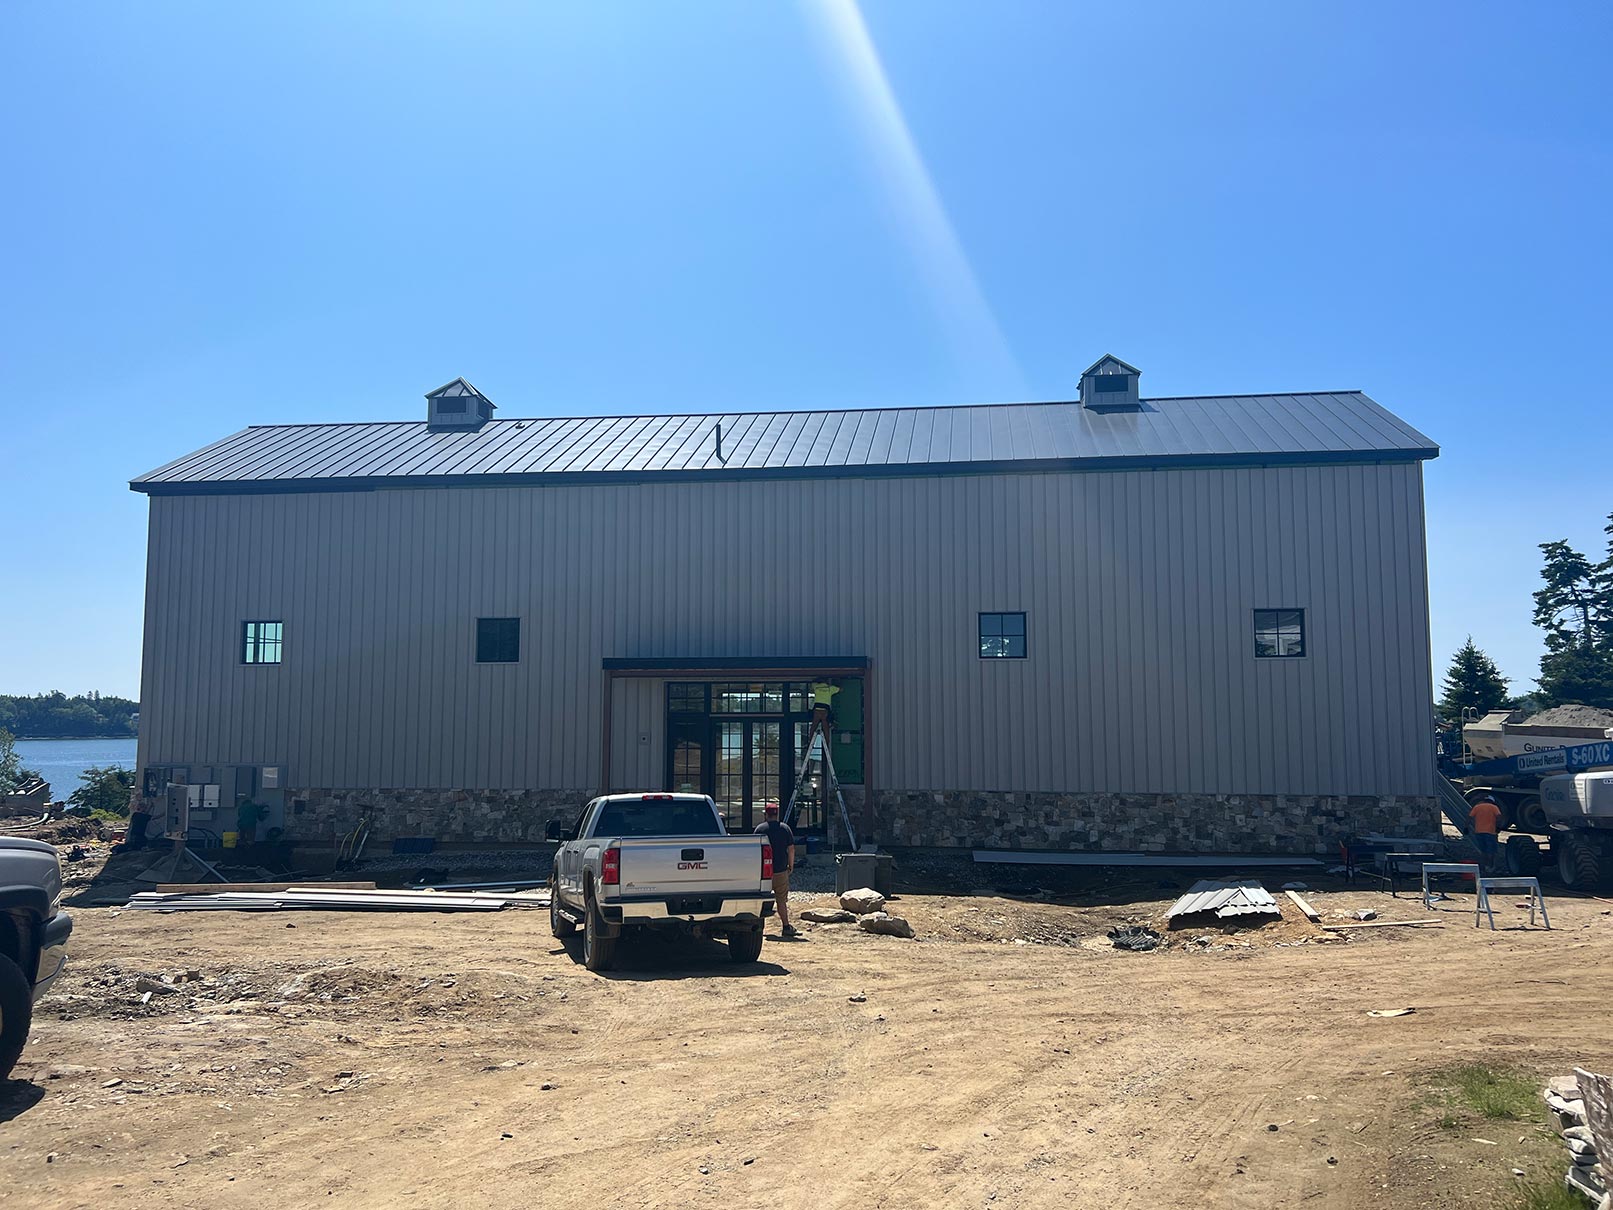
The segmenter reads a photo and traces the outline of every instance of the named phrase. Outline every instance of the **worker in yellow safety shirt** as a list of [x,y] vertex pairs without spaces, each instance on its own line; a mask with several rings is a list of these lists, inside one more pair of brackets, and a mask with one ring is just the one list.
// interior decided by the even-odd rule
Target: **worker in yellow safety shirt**
[[813,714],[814,722],[828,725],[832,723],[832,698],[841,691],[839,686],[826,682],[819,682],[812,685],[813,699]]
[[1481,865],[1485,872],[1494,872],[1499,849],[1498,831],[1502,813],[1499,807],[1489,795],[1484,795],[1471,805],[1469,814],[1473,824],[1471,839],[1481,858]]

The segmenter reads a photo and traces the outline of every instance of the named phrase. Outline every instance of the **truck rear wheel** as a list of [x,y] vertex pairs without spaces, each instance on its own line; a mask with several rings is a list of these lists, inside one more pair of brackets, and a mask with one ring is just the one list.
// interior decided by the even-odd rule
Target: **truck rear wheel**
[[1565,832],[1553,836],[1553,843],[1558,859],[1558,869],[1561,880],[1572,889],[1586,893],[1606,892],[1613,889],[1613,866],[1601,837],[1580,835],[1574,832]]
[[614,966],[617,938],[605,936],[606,926],[594,902],[589,898],[585,908],[585,917],[583,947],[584,966],[591,971],[608,971]]
[[0,1080],[6,1079],[20,1056],[31,1025],[32,1001],[30,984],[20,967],[6,955],[0,953]]
[[752,963],[759,960],[763,944],[763,929],[758,928],[742,932],[732,932],[728,934],[727,943],[730,959],[736,963]]

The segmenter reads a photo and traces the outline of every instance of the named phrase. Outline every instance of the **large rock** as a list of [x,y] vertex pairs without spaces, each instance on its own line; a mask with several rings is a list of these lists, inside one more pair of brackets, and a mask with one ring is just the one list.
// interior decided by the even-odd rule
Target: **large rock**
[[882,910],[886,902],[885,897],[877,891],[867,887],[850,890],[840,895],[839,900],[841,907],[860,916]]
[[836,908],[808,908],[799,913],[801,919],[814,923],[848,923],[856,921],[857,917],[852,911]]
[[861,929],[871,933],[911,938],[915,935],[909,923],[903,918],[891,916],[882,911],[875,911],[861,916],[858,922]]

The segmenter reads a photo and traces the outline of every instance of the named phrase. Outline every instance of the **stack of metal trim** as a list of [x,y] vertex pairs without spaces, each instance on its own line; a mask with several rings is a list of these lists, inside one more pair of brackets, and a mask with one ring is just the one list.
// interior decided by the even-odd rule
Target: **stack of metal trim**
[[142,892],[132,896],[126,907],[133,909],[167,911],[220,910],[249,911],[280,910],[358,910],[489,911],[512,907],[549,907],[548,891],[455,893],[430,890],[363,890],[324,888],[315,886],[273,891],[232,891],[224,887],[213,893],[185,892],[176,893]]

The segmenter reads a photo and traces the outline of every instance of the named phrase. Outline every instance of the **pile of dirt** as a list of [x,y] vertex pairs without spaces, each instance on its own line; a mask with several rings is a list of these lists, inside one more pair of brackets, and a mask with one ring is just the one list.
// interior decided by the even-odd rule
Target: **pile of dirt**
[[1548,709],[1525,720],[1526,724],[1532,726],[1556,726],[1594,728],[1604,729],[1613,727],[1613,711],[1585,705],[1569,704]]

